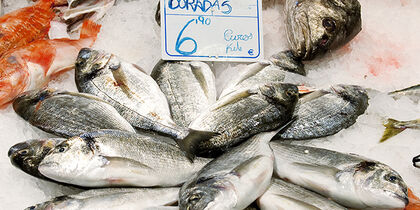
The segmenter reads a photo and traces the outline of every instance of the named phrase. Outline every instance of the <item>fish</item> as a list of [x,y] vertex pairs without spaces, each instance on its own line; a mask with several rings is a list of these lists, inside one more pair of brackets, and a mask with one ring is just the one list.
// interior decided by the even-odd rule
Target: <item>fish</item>
[[299,186],[282,180],[277,178],[272,178],[271,184],[269,188],[262,196],[258,198],[257,203],[261,210],[274,210],[283,209],[306,210],[319,210],[323,209],[336,210],[345,210],[348,209],[318,194],[311,191],[305,189]]
[[151,76],[157,83],[164,94],[165,94],[169,104],[173,121],[178,125],[184,127],[188,127],[191,122],[203,111],[216,102],[217,92],[215,82],[215,77],[210,67],[206,63],[197,61],[165,61],[161,60],[154,68],[151,74]]
[[62,39],[44,40],[37,40],[26,46],[9,51],[0,58],[0,106],[4,108],[20,94],[26,91],[43,87],[53,78],[66,71],[73,69],[78,52],[83,47],[91,46],[95,41],[101,26],[88,20],[84,22],[79,40]]
[[92,95],[86,94],[63,91],[57,91],[53,89],[45,88],[44,89],[25,92],[14,101],[13,106],[16,113],[32,125],[55,135],[65,137],[71,137],[102,129],[117,129],[135,133],[134,129],[112,106],[101,99]]
[[277,176],[290,182],[327,197],[341,205],[350,208],[403,208],[408,204],[407,189],[407,185],[399,174],[390,167],[382,163],[354,154],[346,154],[330,150],[312,147],[284,144],[279,141],[273,141],[269,143],[273,150],[275,158],[275,162],[274,171]]
[[318,90],[306,95],[299,100],[298,108],[296,113],[297,119],[287,128],[282,131],[275,137],[276,139],[293,140],[301,140],[319,138],[335,134],[342,130],[352,126],[356,121],[358,117],[364,113],[368,106],[368,96],[366,90],[360,86],[350,85],[335,85],[326,90]]
[[168,102],[166,97],[152,77],[145,73],[143,69],[134,64],[126,62],[113,54],[87,48],[83,48],[79,53],[76,63],[75,75],[77,89],[81,92],[96,95],[114,106],[121,115],[133,126],[139,129],[149,131],[153,131],[170,136],[176,139],[183,139],[187,134],[187,130],[179,126],[172,120]]
[[393,91],[389,93],[388,94],[397,100],[405,96],[407,97],[414,102],[417,103],[420,101],[420,83],[419,85],[415,85],[410,87],[399,90]]
[[[183,139],[178,141],[179,146],[191,160],[196,156],[210,157],[214,157],[226,151],[231,147],[236,145],[254,135],[261,132],[273,130],[289,122],[292,118],[295,106],[298,100],[298,90],[296,86],[291,84],[275,83],[267,84],[254,88],[236,91],[222,98],[199,115],[190,125],[188,135]],[[208,132],[203,134],[202,131]]]
[[58,144],[65,140],[64,138],[50,138],[48,139],[34,139],[18,143],[14,145],[10,148],[8,152],[8,156],[12,164],[13,165],[28,174],[38,178],[50,180],[44,176],[38,171],[38,167],[40,163],[47,153],[51,150]]
[[408,205],[403,209],[405,210],[416,210],[420,209],[420,199],[415,195],[414,194],[411,189],[408,189],[408,194],[409,200],[410,200]]
[[306,73],[304,68],[304,64],[299,60],[294,57],[291,51],[283,51],[273,55],[268,61],[263,61],[257,62],[247,65],[246,70],[238,77],[231,81],[221,93],[220,98],[225,96],[237,90],[247,88],[251,88],[269,83],[282,83],[280,82],[298,84],[296,83],[300,82],[304,83]]
[[266,191],[270,184],[273,171],[274,157],[268,143],[276,133],[277,131],[265,132],[253,136],[243,143],[213,160],[206,165],[194,176],[182,185],[179,195],[179,204],[180,210],[216,210],[220,209],[241,210],[245,208],[252,203]]
[[44,157],[38,168],[41,174],[53,180],[60,182],[84,187],[168,187],[179,186],[192,176],[211,160],[204,158],[196,158],[192,163],[176,145],[167,143],[161,140],[162,136],[152,136],[127,132],[116,130],[102,130],[94,132],[87,133],[70,138],[59,144]]
[[414,157],[412,161],[413,162],[413,166],[419,168],[420,168],[420,155],[419,155],[415,157]]
[[32,6],[22,8],[7,14],[0,17],[0,23],[1,27],[0,34],[0,56],[4,55],[10,50],[17,48],[22,47],[36,40],[43,39],[48,36],[48,31],[50,27],[50,22],[55,16],[55,14],[51,7],[55,0],[41,0]]
[[409,121],[400,121],[390,118],[383,124],[385,126],[385,130],[381,139],[380,138],[380,142],[384,142],[390,138],[396,135],[397,135],[407,129],[415,129],[419,130],[420,128],[420,119],[413,120]]
[[287,38],[290,46],[295,56],[304,60],[311,60],[324,54],[328,51],[342,47],[356,36],[362,30],[361,11],[361,6],[358,0],[285,0],[286,30]]
[[149,209],[155,209],[161,207],[168,207],[173,204],[177,203],[179,188],[173,187],[175,188],[116,188],[94,189],[83,192],[73,195],[67,195],[54,198],[49,201],[26,208],[28,210],[72,210],[77,209],[81,210],[104,209],[113,209],[117,210],[122,209],[126,210]]

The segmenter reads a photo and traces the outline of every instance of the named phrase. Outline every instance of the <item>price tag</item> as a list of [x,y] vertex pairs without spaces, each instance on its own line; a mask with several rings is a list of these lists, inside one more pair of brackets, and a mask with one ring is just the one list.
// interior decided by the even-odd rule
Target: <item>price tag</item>
[[160,0],[161,8],[161,16],[162,58],[166,60],[192,60],[215,61],[237,61],[252,62],[263,58],[262,8],[262,0]]

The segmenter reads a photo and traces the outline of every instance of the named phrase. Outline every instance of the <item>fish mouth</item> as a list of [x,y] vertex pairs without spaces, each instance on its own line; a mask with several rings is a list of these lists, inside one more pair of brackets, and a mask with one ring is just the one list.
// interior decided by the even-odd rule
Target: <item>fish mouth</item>
[[392,197],[399,199],[400,201],[404,202],[404,207],[408,205],[409,203],[409,199],[407,195],[402,196],[402,195],[397,194],[393,193]]

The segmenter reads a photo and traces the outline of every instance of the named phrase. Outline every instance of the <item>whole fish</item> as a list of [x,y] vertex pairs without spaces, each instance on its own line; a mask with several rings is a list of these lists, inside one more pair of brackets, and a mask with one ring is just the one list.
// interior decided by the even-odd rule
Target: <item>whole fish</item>
[[318,194],[291,183],[289,183],[280,179],[273,178],[269,189],[257,200],[258,204],[261,210],[275,210],[282,209],[305,210],[320,210],[324,209],[333,210],[345,210],[346,208]]
[[87,94],[57,91],[50,89],[43,89],[41,90],[35,90],[24,93],[13,102],[13,107],[17,114],[27,121],[32,125],[37,127],[47,132],[60,136],[67,137],[71,137],[88,132],[96,131],[100,129],[116,129],[131,132],[135,132],[134,128],[122,117],[118,113],[115,108],[98,97]]
[[36,139],[30,140],[16,144],[10,148],[8,152],[8,156],[12,164],[26,173],[39,178],[46,179],[50,180],[44,176],[39,172],[38,167],[40,163],[47,153],[51,150],[58,144],[66,139],[60,138],[52,138],[50,139]]
[[28,210],[73,210],[77,209],[80,210],[106,209],[110,210],[113,209],[118,210],[122,209],[126,210],[151,209],[172,205],[176,203],[178,199],[179,188],[108,188],[104,189],[93,189],[75,195],[63,196],[57,197],[49,201],[26,208]]
[[281,178],[325,196],[342,205],[351,208],[403,208],[408,204],[407,187],[400,175],[395,171],[385,164],[356,155],[350,154],[346,154],[319,148],[303,146],[286,145],[274,140],[270,145],[274,152],[275,158],[275,173]]
[[81,186],[92,187],[125,186],[145,187],[160,186],[166,187],[177,186],[183,183],[210,161],[210,159],[198,158],[192,163],[176,145],[165,143],[159,136],[151,137],[147,135],[137,134],[114,130],[104,130],[96,132],[88,133],[68,139],[55,147],[42,161],[38,168],[43,175],[49,178],[61,182]]
[[49,82],[53,78],[59,74],[73,68],[79,50],[83,47],[91,46],[95,41],[101,26],[89,21],[85,21],[83,25],[79,40],[62,39],[46,40],[41,40],[35,41],[26,46],[9,51],[0,58],[0,107],[9,103],[17,96],[25,91],[40,88]]
[[285,0],[286,26],[287,37],[292,50],[295,56],[306,60],[310,60],[330,50],[338,48],[344,45],[356,36],[361,30],[361,7],[358,0]]
[[404,96],[408,97],[411,100],[416,103],[418,103],[420,100],[420,83],[419,85],[415,85],[410,87],[388,93],[390,95],[395,99],[399,99]]
[[[296,86],[291,84],[273,83],[250,89],[236,91],[222,98],[197,117],[189,126],[190,130],[188,135],[185,139],[178,141],[179,145],[186,153],[190,159],[195,155],[206,156],[215,156],[225,151],[251,136],[261,132],[273,130],[280,127],[290,121],[292,117],[294,109],[298,99],[298,90]],[[202,134],[200,131],[214,132],[213,135]]]
[[238,77],[228,84],[221,94],[220,98],[225,96],[234,91],[245,88],[251,88],[269,83],[282,83],[280,82],[290,83],[303,82],[304,80],[302,75],[306,74],[303,63],[294,57],[290,51],[283,51],[272,56],[268,62],[258,62],[250,64],[246,67],[247,69]]
[[[0,23],[1,27],[0,34],[0,56],[4,55],[8,51],[15,48],[22,47],[35,40],[43,39],[43,38],[47,37],[48,31],[50,27],[50,21],[54,18],[55,14],[51,7],[54,1],[55,0],[41,0],[33,6],[25,7],[7,14],[0,17]],[[4,71],[2,66],[2,72]]]
[[205,62],[189,61],[160,61],[154,68],[151,74],[151,76],[157,83],[164,94],[166,95],[174,122],[183,127],[188,127],[191,122],[198,117],[199,114],[205,110],[211,105],[216,102],[217,93],[215,83],[215,78],[213,73],[209,66]]
[[413,162],[413,166],[419,168],[420,168],[420,155],[419,155],[415,157],[414,157],[412,161]]
[[380,142],[383,142],[392,137],[399,134],[400,133],[406,129],[415,129],[419,130],[420,128],[420,119],[413,120],[409,121],[400,121],[393,119],[388,119],[386,123],[384,123],[384,125],[386,128],[381,139],[380,138]]
[[366,91],[362,87],[350,85],[334,85],[329,89],[316,91],[309,94],[300,99],[299,103],[299,107],[295,115],[297,115],[297,119],[287,128],[276,136],[276,138],[297,140],[310,139],[328,136],[336,133],[353,125],[359,116],[364,113],[368,106],[368,96]]
[[89,93],[98,96],[115,107],[119,113],[135,127],[141,129],[154,131],[177,138],[182,138],[186,136],[184,130],[178,126],[172,121],[168,103],[166,97],[162,92],[156,82],[138,66],[121,60],[115,55],[101,51],[84,48],[79,53],[76,63],[76,83],[77,87],[80,92]]
[[179,196],[179,206],[181,210],[217,210],[221,209],[242,210],[253,202],[267,190],[269,186],[273,171],[274,158],[273,153],[268,144],[271,139],[276,133],[275,131],[257,134],[237,147],[215,159],[202,168],[199,172],[182,186]]

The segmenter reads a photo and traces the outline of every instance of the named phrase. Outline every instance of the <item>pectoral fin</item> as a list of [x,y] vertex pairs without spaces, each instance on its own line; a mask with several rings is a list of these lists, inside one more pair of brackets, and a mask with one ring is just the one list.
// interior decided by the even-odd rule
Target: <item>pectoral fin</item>
[[102,156],[107,160],[105,165],[102,167],[112,168],[116,170],[121,169],[119,168],[129,169],[131,168],[136,170],[141,169],[154,170],[153,168],[147,165],[132,159],[122,157],[118,157]]
[[217,107],[214,107],[213,110],[217,110],[221,108],[237,102],[250,96],[257,94],[257,92],[252,90],[243,90],[241,91],[233,92],[228,95],[225,96],[218,100],[220,101]]

